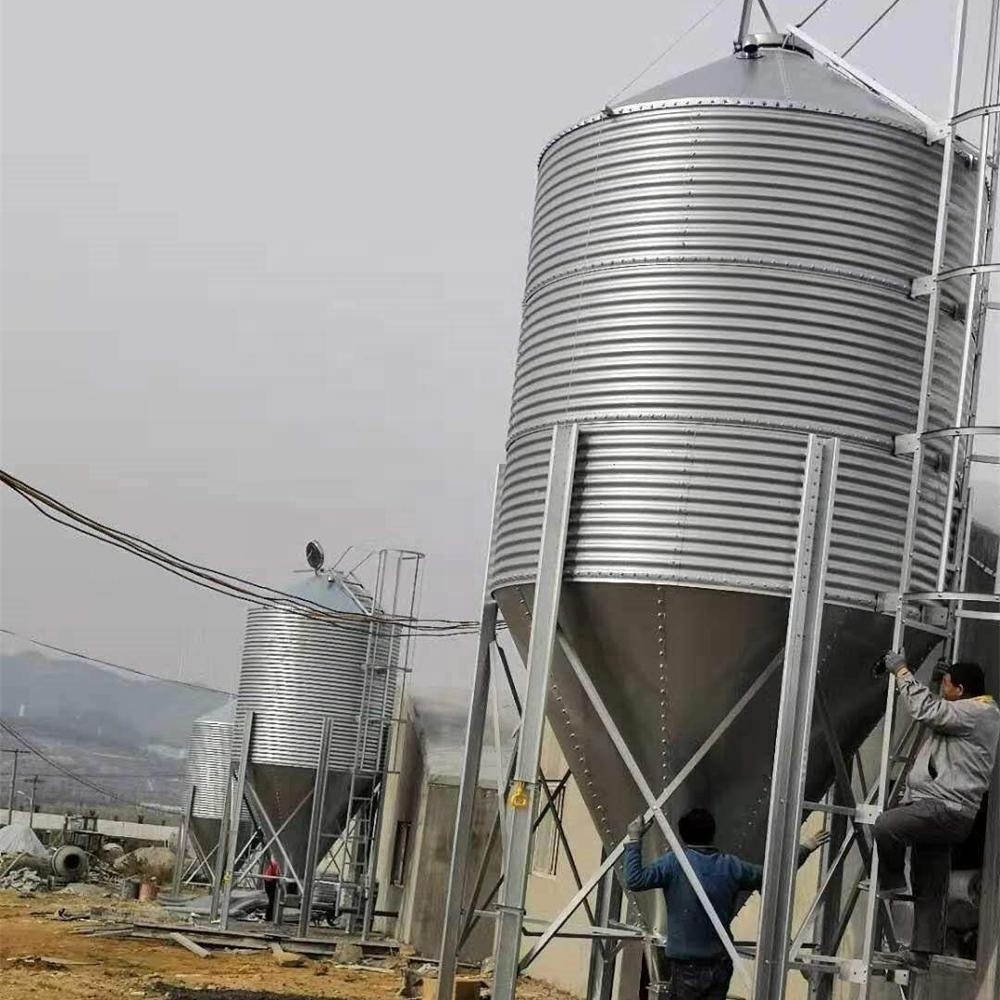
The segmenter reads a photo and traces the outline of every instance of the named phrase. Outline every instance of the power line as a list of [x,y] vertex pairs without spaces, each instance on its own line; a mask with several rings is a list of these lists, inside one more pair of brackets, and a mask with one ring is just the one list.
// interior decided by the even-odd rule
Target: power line
[[121,549],[196,585],[247,602],[349,627],[368,630],[373,619],[388,624],[398,636],[420,636],[449,637],[478,633],[479,624],[475,620],[419,619],[402,616],[335,611],[318,602],[189,561],[139,537],[101,522],[80,512],[7,472],[0,470],[0,481],[24,499],[47,519],[103,543]]
[[22,735],[15,728],[0,718],[0,728],[19,742],[31,752],[66,777],[72,779],[98,793],[117,801],[126,802],[120,796],[76,774],[69,769],[52,759]]
[[73,657],[77,659],[98,664],[131,674],[155,680],[164,683],[199,689],[232,697],[234,692],[227,691],[196,682],[185,681],[163,677],[137,669],[48,643],[4,627],[0,627],[0,634],[4,634],[39,647]]

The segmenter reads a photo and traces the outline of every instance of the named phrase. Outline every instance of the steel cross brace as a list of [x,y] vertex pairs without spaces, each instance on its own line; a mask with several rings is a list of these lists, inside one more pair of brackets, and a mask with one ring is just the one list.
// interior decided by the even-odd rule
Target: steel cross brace
[[[779,652],[683,766],[667,786],[644,813],[644,820],[653,818],[655,809],[661,809],[742,713],[746,707],[773,676],[782,662],[783,652]],[[558,935],[562,928],[606,874],[615,866],[622,856],[626,841],[624,837],[607,855],[600,865],[550,924],[548,928],[521,961],[519,970],[523,973],[553,939]]]
[[251,782],[246,784],[245,797],[251,811],[264,830],[268,840],[257,852],[254,858],[248,865],[253,866],[271,846],[275,846],[280,854],[284,865],[301,892],[302,880],[293,865],[280,839],[280,835],[304,807],[307,802],[311,802],[312,794],[311,789],[306,793],[283,823],[276,830]]
[[559,637],[561,648],[582,688],[636,785],[646,802],[651,814],[667,841],[698,900],[737,970],[749,988],[751,984],[745,961],[737,952],[726,927],[722,923],[684,851],[682,843],[666,818],[656,796],[631,752],[626,741],[611,716],[575,650],[564,634],[560,630]]
[[[459,949],[465,944],[473,928],[480,918],[477,911],[484,910],[490,905],[503,885],[503,875],[498,879],[481,904],[476,904],[484,882],[489,854],[495,844],[499,827],[496,818],[481,862],[470,904],[470,910],[461,934]],[[553,806],[555,798],[567,784],[571,776],[571,772],[567,771],[550,794],[550,799],[539,813],[533,825],[532,832],[536,831]],[[583,884],[578,882],[577,889],[581,888]]]

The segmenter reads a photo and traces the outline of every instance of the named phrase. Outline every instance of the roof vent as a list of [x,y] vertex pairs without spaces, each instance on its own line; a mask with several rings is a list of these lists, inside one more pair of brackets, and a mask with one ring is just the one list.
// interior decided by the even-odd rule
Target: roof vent
[[771,49],[781,49],[787,51],[794,51],[812,57],[814,53],[810,47],[792,35],[777,33],[757,33],[747,35],[740,41],[734,43],[735,54],[740,58],[753,59],[760,58],[764,53],[760,50]]

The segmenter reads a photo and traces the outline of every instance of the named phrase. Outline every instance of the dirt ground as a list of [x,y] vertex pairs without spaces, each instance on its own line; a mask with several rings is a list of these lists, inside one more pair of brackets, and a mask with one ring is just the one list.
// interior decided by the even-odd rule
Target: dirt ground
[[[365,968],[339,966],[331,961],[307,959],[303,968],[279,968],[270,952],[244,953],[213,950],[211,957],[203,960],[172,943],[145,939],[91,937],[78,933],[84,928],[134,915],[141,920],[165,920],[165,911],[158,906],[54,893],[21,900],[14,892],[0,891],[0,1000],[131,1000],[142,996],[155,1000],[305,1000],[320,997],[342,1000],[398,1000],[403,982],[403,968]],[[568,996],[539,982],[528,980],[518,994],[526,1000],[571,1000]],[[105,910],[93,921],[64,921],[56,916],[60,908],[73,915],[95,907]]]

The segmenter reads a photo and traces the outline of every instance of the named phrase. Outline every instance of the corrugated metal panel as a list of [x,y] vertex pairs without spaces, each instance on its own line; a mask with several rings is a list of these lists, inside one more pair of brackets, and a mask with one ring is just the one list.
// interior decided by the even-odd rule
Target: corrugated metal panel
[[[369,643],[369,628],[366,623],[334,625],[275,610],[254,607],[248,613],[238,697],[238,727],[249,710],[257,712],[250,758],[256,767],[267,764],[315,768],[317,761],[324,717],[336,720],[330,758],[330,769],[348,770],[354,765]],[[378,770],[381,763],[381,732],[393,712],[396,685],[395,660],[398,645],[383,634],[372,661],[382,666],[391,663],[394,669],[380,669],[371,677],[370,717],[374,720],[363,765],[365,770]]]
[[[620,579],[688,583],[784,594],[791,571],[805,434],[811,431],[843,437],[844,453],[831,558],[831,590],[837,600],[870,608],[877,591],[895,588],[910,463],[892,457],[893,436],[911,430],[916,416],[926,309],[909,298],[910,280],[930,268],[941,152],[906,129],[838,114],[685,100],[682,107],[662,106],[583,124],[548,147],[541,164],[493,575],[495,587],[533,580],[543,497],[549,428],[558,421],[577,420],[589,427],[584,436],[566,570],[572,580]],[[945,314],[932,403],[932,425],[947,425],[957,383],[959,326]],[[941,516],[940,473],[927,472],[915,584],[927,584]],[[973,174],[959,165],[951,219],[960,226],[971,216]],[[949,240],[952,260],[963,251],[964,233]]]
[[[644,421],[591,424],[581,438],[565,564],[567,578],[580,581],[672,583],[785,595],[792,571],[805,450],[802,437],[759,429]],[[851,442],[843,444],[828,580],[830,600],[871,607],[877,594],[896,586],[909,472],[909,460],[884,457],[873,475],[873,453]],[[539,543],[550,438],[545,432],[518,438],[510,447],[496,538],[492,581],[493,589],[533,581]],[[935,541],[927,523],[920,532],[918,545],[929,554]],[[925,498],[939,518],[943,509],[943,490],[936,500]]]
[[225,807],[226,785],[231,764],[234,723],[200,719],[193,724],[190,737],[186,765],[186,788],[194,785],[196,789],[193,814],[196,818],[221,819]]
[[[726,262],[775,262],[780,266],[813,267],[892,283],[908,294],[910,279],[928,269],[933,241],[941,151],[908,132],[865,121],[798,111],[729,105],[701,107],[667,107],[601,120],[566,135],[548,150],[540,165],[528,276],[528,298],[543,281],[577,267],[589,269],[630,259],[672,259],[698,255]],[[957,213],[972,211],[973,173],[964,162],[958,166]],[[967,249],[966,240],[954,240],[952,252]]]

